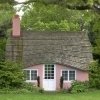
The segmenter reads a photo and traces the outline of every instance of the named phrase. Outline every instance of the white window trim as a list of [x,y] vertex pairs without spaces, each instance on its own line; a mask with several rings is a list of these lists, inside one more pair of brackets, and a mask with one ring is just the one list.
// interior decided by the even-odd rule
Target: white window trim
[[38,69],[23,69],[25,70],[29,70],[30,72],[30,80],[25,80],[25,82],[37,82],[37,80],[31,80],[31,72],[32,70],[37,71],[37,77],[38,75]]
[[62,75],[62,71],[68,71],[68,80],[64,80],[65,84],[67,82],[71,83],[71,82],[75,80],[70,80],[69,79],[69,71],[75,71],[75,79],[76,81],[76,70],[68,69],[69,70],[65,69],[62,69],[61,72],[61,77]]

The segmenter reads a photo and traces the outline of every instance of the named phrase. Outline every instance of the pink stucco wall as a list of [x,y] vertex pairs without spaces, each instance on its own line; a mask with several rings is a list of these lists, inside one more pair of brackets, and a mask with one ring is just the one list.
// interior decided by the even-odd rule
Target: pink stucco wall
[[76,80],[83,81],[88,81],[89,80],[88,73],[89,72],[78,70],[77,69]]
[[15,37],[19,37],[20,35],[20,19],[18,15],[15,15],[12,20],[12,36]]
[[[88,76],[88,72],[80,70],[70,67],[56,64],[56,71],[57,69],[56,74],[56,86],[58,87],[56,87],[58,91],[60,88],[60,83],[61,71],[66,69],[67,70],[75,70],[76,72],[76,80],[81,81],[88,81],[89,80]],[[71,86],[71,81],[64,81],[64,83],[63,88],[67,89],[68,88]]]
[[[70,67],[57,64],[55,65],[56,69],[55,73],[56,75],[56,90],[60,90],[60,83],[61,71],[65,69],[66,70],[75,70],[76,72],[76,80],[82,81],[86,81],[89,80],[88,77],[88,72],[80,70]],[[26,68],[29,69],[37,69],[38,71],[38,76],[40,76],[40,86],[42,89],[43,85],[43,72],[44,74],[43,69],[43,64],[39,65],[37,65]],[[67,89],[68,88],[71,86],[71,81],[64,81],[64,83],[63,88]]]

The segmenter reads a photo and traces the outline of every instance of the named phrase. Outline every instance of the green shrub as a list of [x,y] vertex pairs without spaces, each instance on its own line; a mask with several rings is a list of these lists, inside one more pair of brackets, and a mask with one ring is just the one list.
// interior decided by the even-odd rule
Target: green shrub
[[32,83],[30,83],[22,82],[24,83],[20,86],[22,87],[16,88],[17,87],[11,88],[6,88],[8,87],[0,89],[0,93],[18,93],[16,94],[21,93],[34,93],[39,92],[40,89]]
[[98,61],[93,61],[95,62],[91,63],[90,67],[89,76],[89,80],[90,86],[91,88],[95,88],[100,89],[100,65]]
[[73,81],[73,83],[71,85],[70,92],[73,93],[86,92],[89,88],[89,82],[87,81],[83,82],[79,81]]
[[22,85],[24,81],[24,76],[21,64],[15,63],[17,62],[10,61],[6,61],[4,62],[0,62],[0,86],[1,90],[3,88],[20,88]]
[[39,89],[36,85],[32,83],[28,83],[24,82],[22,88],[27,90],[31,92],[38,92],[39,90]]

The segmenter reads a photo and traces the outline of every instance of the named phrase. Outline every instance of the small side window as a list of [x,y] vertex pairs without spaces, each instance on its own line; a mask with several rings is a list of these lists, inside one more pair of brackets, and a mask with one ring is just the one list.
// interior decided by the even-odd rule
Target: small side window
[[75,70],[62,70],[62,76],[64,81],[70,81],[75,80],[75,73],[76,75]]
[[25,73],[25,78],[27,82],[29,82],[37,80],[37,70],[26,69],[25,71],[24,69]]

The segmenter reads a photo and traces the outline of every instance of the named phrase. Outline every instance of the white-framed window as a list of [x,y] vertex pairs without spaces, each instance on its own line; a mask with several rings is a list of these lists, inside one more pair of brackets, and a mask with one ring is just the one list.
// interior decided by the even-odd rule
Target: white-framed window
[[24,69],[26,82],[32,82],[37,81],[37,75],[38,77],[37,69]]
[[75,80],[75,71],[69,71],[69,80]]
[[63,79],[66,81],[68,81],[68,71],[67,70],[63,70],[62,73]]
[[65,82],[66,81],[71,81],[76,80],[76,70],[62,70],[62,74],[61,74]]

